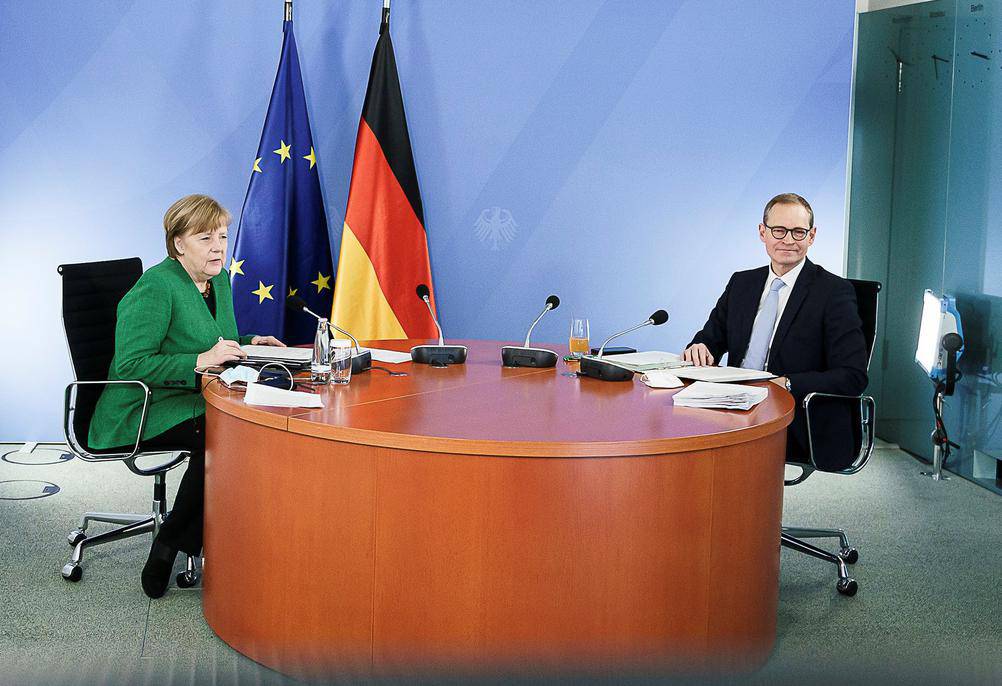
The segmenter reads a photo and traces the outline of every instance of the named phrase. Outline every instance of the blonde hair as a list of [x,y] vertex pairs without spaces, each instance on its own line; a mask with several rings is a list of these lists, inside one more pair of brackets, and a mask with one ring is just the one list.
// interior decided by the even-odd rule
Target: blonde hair
[[166,249],[169,257],[176,259],[179,255],[173,239],[193,233],[203,233],[210,232],[220,226],[229,225],[232,218],[230,213],[215,200],[207,195],[199,194],[193,194],[184,197],[173,203],[165,213],[163,223],[165,231]]
[[771,209],[777,204],[787,204],[798,205],[804,208],[809,214],[809,227],[804,227],[809,229],[814,227],[814,213],[812,208],[808,201],[800,195],[793,193],[783,193],[772,198],[766,205],[763,214],[763,224],[768,225],[768,215]]

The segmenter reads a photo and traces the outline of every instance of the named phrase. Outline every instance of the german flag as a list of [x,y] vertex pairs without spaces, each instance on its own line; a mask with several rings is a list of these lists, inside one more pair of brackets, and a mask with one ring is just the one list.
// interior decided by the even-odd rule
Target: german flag
[[428,284],[434,302],[427,238],[420,195],[406,122],[403,102],[389,30],[389,10],[384,9],[358,132],[347,208],[341,243],[331,321],[361,339],[431,338],[438,335],[425,305],[415,294],[416,285]]

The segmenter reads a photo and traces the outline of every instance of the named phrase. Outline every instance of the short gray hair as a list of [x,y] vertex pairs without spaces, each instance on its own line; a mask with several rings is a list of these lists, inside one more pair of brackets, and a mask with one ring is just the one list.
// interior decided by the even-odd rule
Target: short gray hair
[[777,204],[785,204],[798,205],[804,208],[809,214],[809,227],[804,227],[809,229],[814,227],[814,213],[812,208],[808,201],[803,197],[794,193],[784,193],[774,196],[766,205],[763,214],[763,224],[768,225],[768,216],[771,209]]

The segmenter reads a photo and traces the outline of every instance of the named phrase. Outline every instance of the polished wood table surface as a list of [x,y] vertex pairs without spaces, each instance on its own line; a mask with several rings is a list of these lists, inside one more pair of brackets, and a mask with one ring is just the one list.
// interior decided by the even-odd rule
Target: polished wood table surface
[[[440,368],[413,364],[381,365],[410,374],[395,378],[378,369],[354,376],[348,385],[323,388],[324,409],[248,407],[239,392],[214,381],[206,385],[207,423],[204,613],[213,630],[232,647],[263,664],[295,676],[346,674],[641,667],[752,668],[766,660],[775,639],[785,439],[795,409],[791,395],[772,383],[767,399],[748,412],[673,407],[671,390],[568,376],[562,360],[555,369],[502,368],[498,342],[460,341],[470,347],[467,364]],[[372,346],[406,351],[417,341],[380,341]]]

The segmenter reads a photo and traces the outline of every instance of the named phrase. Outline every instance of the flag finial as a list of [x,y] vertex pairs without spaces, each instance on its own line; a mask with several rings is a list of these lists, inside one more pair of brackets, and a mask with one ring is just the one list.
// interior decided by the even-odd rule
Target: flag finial
[[285,21],[292,21],[292,0],[285,0]]
[[380,33],[388,29],[390,10],[390,0],[383,0],[382,19],[381,17]]

